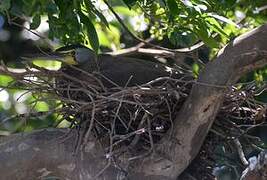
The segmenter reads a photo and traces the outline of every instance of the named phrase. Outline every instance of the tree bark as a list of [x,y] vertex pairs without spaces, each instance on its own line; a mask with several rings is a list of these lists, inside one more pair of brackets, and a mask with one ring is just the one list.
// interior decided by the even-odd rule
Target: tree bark
[[[22,133],[13,135],[0,139],[0,175],[1,173],[0,179],[7,180],[21,180],[28,179],[26,180],[47,179],[52,178],[56,179],[83,180],[97,179],[97,174],[101,172],[108,162],[103,151],[101,151],[101,147],[94,142],[88,142],[88,143],[83,152],[74,153],[75,147],[75,130],[72,131],[66,136],[68,129],[48,129],[44,130],[38,130],[32,133]],[[115,179],[118,174],[117,170],[111,166],[109,166],[99,179]]]
[[[210,62],[200,74],[198,81],[193,87],[190,95],[180,111],[175,121],[172,138],[168,135],[162,140],[161,144],[156,147],[156,155],[145,158],[132,163],[128,175],[129,179],[144,179],[163,180],[176,179],[196,156],[214,120],[224,98],[225,93],[229,90],[229,86],[236,82],[241,76],[255,69],[265,66],[267,63],[267,24],[246,33],[237,38],[220,51],[216,59]],[[93,142],[89,142],[85,151],[73,156],[74,144],[75,140],[73,136],[61,143],[55,139],[63,134],[61,129],[49,131],[46,130],[25,134],[12,135],[0,140],[0,158],[1,162],[0,167],[1,178],[6,179],[36,179],[51,176],[67,179],[113,179],[124,176],[114,167],[109,165],[107,169],[104,168],[108,162],[100,146]],[[97,176],[102,171],[101,176]]]
[[166,136],[157,150],[168,158],[152,159],[147,159],[142,162],[143,166],[138,166],[137,171],[142,172],[145,174],[155,174],[173,179],[177,178],[196,156],[214,120],[226,93],[229,89],[229,86],[233,84],[243,75],[255,69],[265,66],[267,63],[267,48],[266,44],[267,40],[267,24],[262,26],[240,36],[223,48],[215,59],[208,64],[200,74],[198,81],[192,88],[190,95],[180,111],[174,123],[174,130],[173,135],[175,138],[171,140]]

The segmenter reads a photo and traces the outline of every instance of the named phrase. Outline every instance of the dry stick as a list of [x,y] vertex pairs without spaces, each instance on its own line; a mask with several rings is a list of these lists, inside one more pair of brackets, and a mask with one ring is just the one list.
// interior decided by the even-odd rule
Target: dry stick
[[145,112],[138,126],[137,131],[140,133],[136,133],[136,135],[130,144],[129,147],[134,148],[138,142],[140,138],[140,134],[144,133],[146,130],[147,129],[143,128],[143,125],[145,121],[148,117],[147,118],[148,114]]
[[246,158],[244,152],[242,148],[242,146],[239,140],[237,138],[233,140],[234,143],[237,149],[238,154],[241,161],[244,166],[248,166],[249,164],[249,163]]
[[[50,41],[47,37],[43,36],[37,32],[34,31],[29,28],[26,27],[13,21],[10,16],[8,11],[5,11],[6,16],[8,21],[7,21],[9,25],[13,25],[26,30],[42,39],[43,40],[44,40],[47,45],[50,46],[52,45],[48,42]],[[36,46],[40,51],[41,52],[45,54],[48,54],[43,51],[41,49],[37,44]],[[25,18],[24,20],[26,21]]]
[[150,144],[150,148],[148,152],[150,152],[154,151],[154,143],[151,131],[151,122],[149,118],[147,118],[148,129],[149,139]]
[[92,179],[96,179],[102,174],[103,174],[106,169],[111,165],[111,161],[110,158],[109,158],[107,163],[104,168],[99,171]]
[[[123,102],[122,102],[124,98],[124,94],[123,93],[120,99],[119,104],[117,108],[116,113],[113,119],[114,123],[115,126],[115,124],[116,118],[119,117],[119,113],[120,110]],[[132,78],[132,77],[131,75],[130,77],[127,81],[124,87],[125,89],[131,80]],[[111,146],[114,144],[112,143],[109,145]],[[125,123],[121,121],[122,125],[123,124]],[[119,119],[121,118],[117,118]],[[112,132],[111,133],[112,135]]]
[[[26,69],[26,72],[27,74],[34,74],[34,72],[32,73],[31,70],[32,69]],[[50,72],[41,68],[37,68],[39,69],[38,75],[39,73],[40,72],[44,72],[42,71],[48,72]],[[81,83],[80,81],[76,79],[72,79],[73,81],[77,81]],[[70,91],[70,88],[68,87],[65,89],[68,91]],[[32,83],[32,81],[28,80],[28,83]],[[78,103],[79,102],[73,101],[70,102]],[[66,99],[63,99],[65,102],[66,102]],[[148,92],[152,93],[150,91],[152,90],[148,91]],[[70,101],[70,97],[69,99],[67,99],[69,101]],[[36,84],[37,87],[39,84]],[[8,71],[7,68],[6,71]],[[143,91],[145,90],[140,90]],[[112,96],[114,96],[113,94]]]
[[[139,130],[141,128],[138,128],[138,131],[137,129],[136,131],[129,134],[125,136],[124,134],[123,139],[120,139],[122,140],[116,142],[116,143],[110,145],[113,146],[114,146],[118,144],[124,140],[125,140],[132,136],[133,135],[137,134],[137,132],[138,134],[140,130]],[[116,114],[114,118],[118,117],[120,119],[118,115],[120,109],[123,101],[122,102],[124,95],[123,93],[122,96],[120,103],[119,101],[119,105],[116,111]],[[126,88],[132,77],[132,75],[128,80],[124,88]],[[113,136],[113,138],[115,137],[117,136]],[[139,106],[141,107],[140,104]],[[123,123],[125,122],[120,122]],[[142,124],[141,122],[140,124]],[[115,122],[115,119],[114,120]]]
[[[113,56],[118,56],[122,55],[126,56],[124,55],[129,55],[135,52],[140,52],[140,50],[143,51],[140,49],[144,49],[145,48],[141,48],[145,45],[147,45],[145,43],[141,42],[135,46],[129,48],[118,50],[114,52],[108,52],[105,54],[109,54]],[[153,40],[153,38],[149,38],[144,41],[149,42]],[[169,53],[169,51],[165,51],[168,53]],[[150,54],[152,53],[147,53],[149,54]],[[144,52],[145,53],[146,55],[146,52]]]
[[[93,109],[92,113],[91,118],[89,129],[88,129],[84,138],[85,139],[84,143],[86,143],[90,133],[93,127],[94,123],[94,121],[92,121],[96,118],[94,118],[95,114],[95,104],[94,100],[90,95],[90,98],[93,103]],[[115,128],[115,123],[117,116],[118,118],[119,111],[121,107],[122,103],[122,102],[121,100],[116,111],[116,113],[113,120],[114,122],[112,123],[114,123],[112,127],[113,128]],[[110,143],[110,152],[109,154],[113,153],[112,152],[113,138],[111,135]],[[132,77],[132,75],[128,80],[125,86],[126,88],[127,86],[130,81]],[[109,134],[112,135],[113,133],[113,131]],[[121,99],[122,101],[123,97],[123,95]]]
[[83,73],[89,77],[89,78],[93,78],[93,80],[95,80],[105,92],[107,91],[105,87],[101,81],[92,74],[88,73],[88,72],[76,67],[71,65],[70,67],[74,69],[75,70],[77,70]]
[[167,99],[165,99],[165,104],[166,102],[169,113],[169,119],[171,126],[169,132],[170,130],[169,138],[170,140],[173,132],[174,124],[173,126],[173,122],[172,115],[170,106]]
[[252,136],[251,135],[243,134],[244,132],[244,130],[240,129],[236,124],[231,121],[227,119],[226,118],[224,122],[226,122],[230,124],[231,124],[231,126],[237,129],[240,133],[237,135],[235,136],[238,136],[233,139],[236,139],[242,136],[244,136],[248,138],[244,139],[254,148],[258,150],[262,151],[263,149],[254,144],[251,140],[248,139],[252,139],[257,140],[260,138]]
[[109,152],[110,153],[106,154],[106,159],[107,157],[108,161],[106,165],[102,170],[98,172],[96,176],[95,175],[93,179],[95,179],[101,175],[111,164],[112,157],[113,147],[113,139],[114,137],[112,136],[115,130],[115,124],[116,118],[120,109],[121,105],[121,103],[120,103],[117,108],[116,113],[116,114],[113,119],[113,122],[111,127],[111,131],[109,135],[110,135],[110,143]]

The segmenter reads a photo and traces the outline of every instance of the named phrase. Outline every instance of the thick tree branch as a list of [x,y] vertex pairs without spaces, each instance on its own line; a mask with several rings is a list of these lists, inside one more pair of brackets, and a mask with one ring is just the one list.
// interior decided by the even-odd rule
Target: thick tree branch
[[105,170],[105,173],[98,177],[98,173],[102,171],[104,167],[108,164],[108,160],[104,157],[104,153],[99,146],[93,142],[89,142],[83,153],[73,154],[75,147],[75,135],[76,131],[73,130],[68,136],[64,136],[69,131],[66,129],[49,129],[45,130],[40,130],[33,133],[18,134],[3,138],[0,138],[0,161],[1,159],[0,169],[1,179],[49,179],[53,177],[57,179],[70,179],[75,180],[82,179],[97,179],[96,176],[100,179],[116,179],[116,169],[109,165]]
[[[216,59],[209,63],[206,67],[200,74],[198,81],[200,84],[196,83],[193,87],[190,95],[180,111],[175,121],[174,130],[174,134],[175,139],[170,140],[166,137],[162,142],[162,144],[157,150],[163,154],[168,158],[164,159],[147,159],[143,166],[139,166],[138,171],[147,174],[156,174],[174,179],[187,167],[197,154],[215,118],[221,104],[228,89],[218,86],[228,86],[234,83],[243,75],[255,69],[267,65],[267,48],[266,44],[267,40],[267,24],[266,24],[247,33],[237,38],[232,42],[228,44],[225,48],[221,50]],[[206,84],[211,84],[208,86],[204,85]]]

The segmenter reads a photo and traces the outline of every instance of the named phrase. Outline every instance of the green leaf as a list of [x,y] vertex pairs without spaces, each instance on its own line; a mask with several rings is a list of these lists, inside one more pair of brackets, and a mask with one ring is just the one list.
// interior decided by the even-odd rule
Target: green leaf
[[11,0],[1,0],[0,3],[0,12],[3,12],[7,10],[11,7]]
[[108,28],[109,26],[109,24],[106,19],[105,16],[96,9],[94,11],[96,15],[100,18],[101,22],[103,22]]
[[207,18],[206,19],[207,23],[211,25],[211,29],[220,34],[226,37],[228,37],[227,33],[224,31],[219,22],[214,19],[214,18],[209,17]]
[[134,6],[137,0],[123,0],[124,3],[131,9],[132,6]]
[[35,106],[35,109],[39,112],[45,112],[49,110],[49,106],[46,102],[42,101],[38,101]]
[[48,14],[56,14],[59,10],[58,11],[58,6],[54,3],[49,1],[46,7],[46,12],[47,10]]
[[138,15],[138,13],[134,11],[128,9],[127,7],[123,6],[116,6],[112,8],[118,13],[118,14],[128,16],[134,16]]
[[206,36],[206,33],[205,35],[201,29],[199,32],[198,30],[198,36],[202,39],[204,43],[208,45],[209,47],[213,48],[217,48],[218,46],[218,44],[216,40],[215,40],[211,37]]
[[178,6],[176,0],[167,0],[167,4],[171,14],[175,16],[175,14],[176,16],[179,12]]
[[200,69],[198,64],[194,63],[192,66],[193,73],[195,77],[198,77],[199,73],[199,71]]
[[95,52],[97,53],[99,48],[99,42],[98,35],[94,26],[90,19],[85,15],[81,12],[79,12],[79,15],[83,24],[85,25],[87,32],[87,34],[90,44]]
[[218,43],[211,35],[209,29],[205,20],[201,19],[201,21],[199,18],[199,21],[195,21],[195,22],[198,26],[194,29],[194,31],[202,41],[210,47],[213,48],[217,48],[219,44]]
[[219,20],[228,24],[234,25],[234,26],[238,27],[238,25],[230,19],[216,14],[210,13],[209,14],[210,16],[215,18]]
[[80,0],[73,0],[73,8],[79,10],[80,10],[81,6],[80,8]]
[[32,22],[30,25],[30,29],[37,29],[39,26],[41,22],[41,16],[38,14],[37,14],[33,17]]
[[90,2],[92,1],[84,0],[85,5],[88,11],[93,11],[96,16],[100,18],[101,22],[104,23],[108,28],[109,26],[109,24],[106,19],[104,15],[95,8],[95,6]]
[[196,39],[195,34],[187,29],[185,29],[175,28],[168,36],[171,43],[176,46],[181,46],[186,47],[191,46],[194,42],[195,44]]
[[5,75],[0,75],[0,85],[3,86],[7,86],[13,81],[14,81],[12,77]]

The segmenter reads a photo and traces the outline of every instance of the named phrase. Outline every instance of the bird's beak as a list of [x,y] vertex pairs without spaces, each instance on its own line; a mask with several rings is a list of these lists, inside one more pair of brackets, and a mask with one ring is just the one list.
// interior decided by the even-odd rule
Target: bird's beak
[[33,55],[28,56],[24,57],[22,57],[23,60],[30,61],[35,61],[39,60],[44,61],[57,61],[62,62],[68,65],[76,65],[78,64],[75,60],[73,56],[69,53],[61,53],[63,54],[59,53],[55,52],[55,53]]

